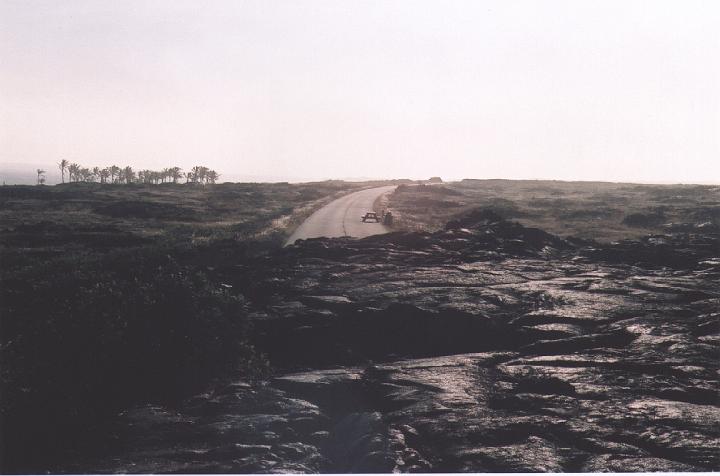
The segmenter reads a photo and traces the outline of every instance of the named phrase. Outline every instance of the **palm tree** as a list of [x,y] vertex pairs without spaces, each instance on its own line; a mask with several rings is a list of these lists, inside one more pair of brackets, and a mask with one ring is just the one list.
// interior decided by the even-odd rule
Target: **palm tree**
[[69,179],[71,182],[74,181],[78,181],[79,179],[78,175],[80,170],[80,166],[77,163],[73,163],[68,166]]
[[195,166],[191,169],[190,173],[191,177],[193,183],[196,183],[202,179],[201,176],[201,167],[199,166]]
[[156,174],[152,170],[147,169],[140,171],[138,171],[137,176],[137,181],[141,183],[152,184],[155,180],[154,176]]
[[200,178],[199,176],[200,181],[205,181],[203,182],[207,183],[208,179],[207,175],[209,171],[208,167],[202,166],[200,168]]
[[79,174],[80,178],[83,182],[88,182],[92,180],[92,173],[89,168],[84,168],[84,167],[79,170]]
[[69,164],[69,163],[66,159],[62,159],[58,164],[59,167],[61,171],[62,183],[64,183],[64,177],[65,171],[67,168]]
[[123,170],[126,183],[128,184],[132,183],[135,177],[135,173],[131,167],[130,166],[126,166]]
[[212,184],[215,184],[217,179],[219,178],[219,174],[215,171],[213,170],[209,170],[206,175],[208,182]]
[[100,179],[100,168],[98,167],[93,167],[92,172],[92,180],[95,181],[96,179]]
[[[113,164],[110,168],[110,173],[111,183],[121,182],[120,181],[119,177],[121,170],[118,166],[114,165]],[[115,177],[118,177],[117,182],[115,178]]]
[[105,184],[110,176],[110,169],[108,168],[104,168],[100,170],[99,174],[101,183]]
[[45,171],[41,169],[37,169],[37,185],[41,185],[45,183],[45,179],[44,174],[46,173]]
[[183,175],[182,170],[180,167],[173,167],[169,169],[168,170],[169,176],[173,181],[173,183],[177,183],[179,179],[181,179]]

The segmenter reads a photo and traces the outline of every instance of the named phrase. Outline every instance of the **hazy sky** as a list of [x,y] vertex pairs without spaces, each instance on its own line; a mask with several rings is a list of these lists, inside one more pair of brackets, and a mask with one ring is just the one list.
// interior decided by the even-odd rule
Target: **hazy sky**
[[345,177],[542,178],[629,181],[720,182],[720,1],[513,1],[347,1],[343,0],[81,1],[0,0],[0,162],[52,167],[61,157],[87,165],[128,164],[140,169],[207,164],[226,177],[240,175],[294,180]]

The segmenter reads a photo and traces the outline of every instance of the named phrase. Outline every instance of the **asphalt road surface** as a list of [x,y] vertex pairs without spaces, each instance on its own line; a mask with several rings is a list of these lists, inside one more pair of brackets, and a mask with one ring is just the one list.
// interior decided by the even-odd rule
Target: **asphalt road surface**
[[373,211],[373,204],[379,196],[394,189],[396,186],[385,186],[355,192],[340,198],[319,209],[304,221],[291,236],[287,241],[286,245],[293,244],[296,240],[320,237],[339,237],[348,236],[360,238],[372,235],[385,233],[389,231],[385,226],[380,223],[369,222],[363,223],[360,218],[368,211]]

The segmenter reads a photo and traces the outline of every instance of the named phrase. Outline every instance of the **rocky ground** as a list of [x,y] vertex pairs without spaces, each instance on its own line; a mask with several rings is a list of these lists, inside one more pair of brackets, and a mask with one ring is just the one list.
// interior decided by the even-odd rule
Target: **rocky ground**
[[681,232],[603,245],[588,241],[565,239],[503,220],[489,212],[478,211],[434,233],[396,233],[362,239],[312,239],[240,264],[230,263],[214,271],[223,285],[242,293],[255,322],[255,343],[281,372],[269,382],[224,382],[174,408],[147,405],[129,409],[120,416],[113,438],[102,457],[80,460],[62,470],[78,472],[255,472],[684,471],[720,470],[720,234],[714,226],[689,227]]

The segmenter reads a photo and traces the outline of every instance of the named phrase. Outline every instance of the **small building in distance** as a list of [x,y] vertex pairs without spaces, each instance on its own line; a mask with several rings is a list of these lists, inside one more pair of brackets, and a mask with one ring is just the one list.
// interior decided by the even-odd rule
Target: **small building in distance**
[[428,179],[427,183],[443,183],[443,181],[440,176],[436,176],[434,177],[430,177],[432,178]]

